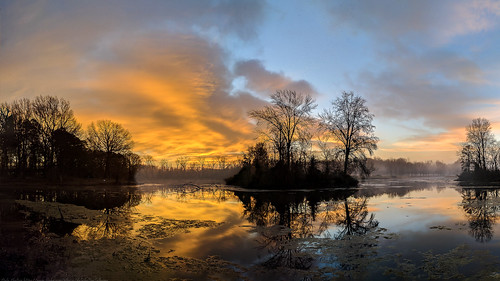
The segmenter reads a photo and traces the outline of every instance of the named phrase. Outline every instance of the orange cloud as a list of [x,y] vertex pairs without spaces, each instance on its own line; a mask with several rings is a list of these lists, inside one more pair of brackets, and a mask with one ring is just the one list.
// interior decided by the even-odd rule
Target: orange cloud
[[[229,94],[228,72],[223,62],[223,52],[199,37],[179,35],[164,35],[152,33],[136,39],[139,43],[132,45],[128,44],[124,49],[120,47],[121,42],[117,43],[114,56],[118,63],[92,62],[88,68],[90,77],[81,90],[83,94],[74,101],[82,108],[79,112],[82,120],[86,123],[94,119],[106,117],[123,123],[132,133],[136,142],[136,150],[162,158],[170,158],[182,155],[216,155],[244,151],[253,139],[253,128],[246,116],[247,111],[264,102],[250,95],[242,93],[234,95]],[[89,99],[95,106],[88,106]]]

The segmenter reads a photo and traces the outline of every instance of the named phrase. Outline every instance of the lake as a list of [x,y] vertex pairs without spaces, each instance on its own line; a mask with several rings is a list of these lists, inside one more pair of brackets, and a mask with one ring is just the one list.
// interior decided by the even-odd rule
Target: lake
[[310,280],[353,279],[357,280],[500,279],[500,226],[496,223],[500,214],[500,190],[493,187],[461,187],[451,178],[416,178],[367,179],[354,189],[291,190],[285,191],[255,191],[220,185],[192,185],[143,184],[135,186],[38,187],[5,188],[0,192],[1,276],[11,278],[91,278],[105,280],[163,280],[171,278],[201,280]]

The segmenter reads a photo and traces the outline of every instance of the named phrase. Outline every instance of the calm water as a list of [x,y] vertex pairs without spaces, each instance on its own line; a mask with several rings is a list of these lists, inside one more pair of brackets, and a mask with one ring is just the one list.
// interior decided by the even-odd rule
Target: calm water
[[367,279],[371,280],[449,278],[495,279],[500,277],[500,226],[497,222],[500,211],[500,189],[485,187],[464,188],[457,185],[452,178],[413,178],[409,179],[373,179],[362,182],[357,189],[335,190],[251,191],[225,186],[203,185],[170,186],[147,184],[136,187],[109,188],[105,191],[101,188],[88,187],[69,191],[58,189],[23,189],[16,192],[16,207],[29,215],[31,222],[44,220],[44,232],[53,232],[55,237],[70,237],[79,243],[87,241],[129,239],[142,239],[151,243],[156,258],[182,257],[195,260],[203,260],[214,256],[237,274],[219,277],[223,279],[291,280],[340,279]]

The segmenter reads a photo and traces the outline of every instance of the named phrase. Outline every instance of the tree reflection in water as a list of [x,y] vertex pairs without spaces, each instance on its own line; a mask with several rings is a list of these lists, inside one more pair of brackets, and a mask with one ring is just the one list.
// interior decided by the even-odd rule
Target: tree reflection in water
[[493,232],[492,228],[499,216],[500,207],[499,190],[495,189],[464,188],[462,191],[462,207],[469,222],[469,232],[477,241],[482,243],[490,241],[493,236]]
[[[368,244],[364,239],[362,243],[357,243],[353,237],[365,236],[369,231],[375,229],[378,225],[373,214],[369,215],[367,208],[367,198],[352,198],[353,191],[341,191],[283,192],[248,193],[244,192],[235,192],[244,205],[244,216],[251,222],[256,224],[259,235],[258,241],[263,249],[267,249],[269,255],[261,265],[271,268],[284,267],[295,269],[308,269],[316,262],[328,262],[332,267],[342,270],[355,270],[360,266],[358,261],[353,263],[353,259],[362,259],[369,256],[369,249],[377,245],[376,240],[372,239]],[[350,246],[344,243],[351,240],[355,241]],[[333,235],[329,231],[336,231]],[[339,248],[340,243],[344,248]]]
[[[141,201],[142,196],[136,188],[130,187],[131,188],[124,187],[111,192],[104,191],[80,190],[66,191],[68,190],[24,190],[17,196],[22,200],[41,202],[51,202],[71,205],[57,205],[60,206],[67,206],[62,210],[58,207],[59,216],[55,217],[47,214],[33,212],[32,217],[43,225],[41,231],[54,233],[60,236],[73,235],[82,240],[95,240],[103,238],[114,238],[128,235],[132,226],[130,217],[133,207],[137,206]],[[71,213],[72,205],[78,206],[82,206],[89,210],[89,214],[83,216],[88,218],[88,222],[82,223],[76,223],[71,220],[77,215]],[[97,210],[101,215],[92,216]],[[80,218],[82,214],[79,213]]]
[[347,239],[351,236],[356,235],[363,235],[372,229],[378,226],[378,222],[374,218],[373,212],[368,218],[367,202],[367,198],[346,198],[340,203],[341,207],[341,211],[336,213],[336,215],[334,223],[340,227],[339,231],[334,238],[339,239]]

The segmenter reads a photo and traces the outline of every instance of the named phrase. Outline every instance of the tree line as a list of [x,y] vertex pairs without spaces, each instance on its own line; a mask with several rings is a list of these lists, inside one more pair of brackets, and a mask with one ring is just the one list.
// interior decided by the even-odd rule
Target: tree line
[[241,167],[241,159],[240,155],[236,156],[226,156],[222,155],[216,156],[197,156],[193,157],[185,156],[179,156],[174,160],[164,159],[156,160],[150,155],[146,155],[142,157],[142,164],[136,176],[138,182],[174,180],[184,181],[188,180],[193,181],[201,181],[221,182],[225,179],[235,174]]
[[53,96],[39,96],[32,99],[24,98],[16,100],[10,103],[5,102],[0,104],[0,177],[5,178],[23,178],[38,177],[62,181],[69,178],[79,178],[112,179],[117,182],[133,181],[142,159],[136,154],[132,153],[133,142],[130,133],[120,124],[107,120],[100,120],[93,122],[84,130],[74,115],[69,102],[65,99]]
[[423,176],[446,175],[451,175],[455,176],[460,173],[460,164],[458,161],[454,163],[449,164],[439,161],[416,161],[414,162],[404,158],[390,159],[383,159],[376,157],[368,160],[368,165],[371,169],[372,166],[375,174],[382,176]]
[[[350,175],[357,172],[368,176],[371,171],[367,165],[367,156],[372,154],[377,148],[378,139],[373,132],[375,128],[372,124],[374,115],[370,113],[364,99],[351,92],[343,92],[341,96],[331,102],[331,107],[325,110],[317,116],[313,116],[312,112],[317,105],[310,95],[299,93],[289,90],[279,90],[271,96],[271,104],[260,109],[250,111],[248,115],[256,121],[260,139],[254,146],[250,147],[244,157],[243,166],[239,173],[232,177],[227,179],[226,183],[248,187],[285,188],[298,187],[354,185],[358,182]],[[315,143],[321,150],[324,159],[319,160],[312,148]]]

